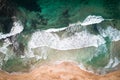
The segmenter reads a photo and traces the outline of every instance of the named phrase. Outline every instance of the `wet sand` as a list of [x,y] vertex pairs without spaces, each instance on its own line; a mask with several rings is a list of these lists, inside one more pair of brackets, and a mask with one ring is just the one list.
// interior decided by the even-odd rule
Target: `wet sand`
[[63,62],[65,63],[58,64],[46,65],[35,68],[29,72],[25,73],[14,73],[10,74],[3,71],[0,71],[0,80],[120,80],[120,70],[113,72],[110,73],[102,76],[93,74],[82,70],[77,66],[75,64],[67,62]]

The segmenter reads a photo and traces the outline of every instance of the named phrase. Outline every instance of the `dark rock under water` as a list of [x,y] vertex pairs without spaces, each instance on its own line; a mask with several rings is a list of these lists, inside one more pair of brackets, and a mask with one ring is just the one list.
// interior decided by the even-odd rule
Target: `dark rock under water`
[[[18,18],[22,20],[25,26],[25,30],[29,32],[29,31],[33,31],[37,29],[46,29],[54,27],[58,28],[60,27],[64,27],[69,25],[69,23],[72,23],[83,20],[85,17],[91,14],[94,15],[100,15],[104,17],[105,18],[119,19],[120,17],[119,13],[120,11],[119,7],[120,1],[118,0],[96,0],[98,1],[94,0],[75,0],[76,1],[70,0],[65,0],[67,1],[61,0],[26,0],[21,0],[23,1],[17,0],[2,0],[0,1],[1,5],[0,12],[0,16],[1,20],[3,18],[10,19],[10,17],[14,16],[18,16]],[[7,28],[4,23],[0,23],[3,24],[3,27]],[[46,24],[48,25],[43,25]],[[6,22],[5,20],[4,22]],[[36,21],[36,25],[35,23]],[[42,17],[39,17],[40,16]],[[33,26],[34,25],[36,26]]]

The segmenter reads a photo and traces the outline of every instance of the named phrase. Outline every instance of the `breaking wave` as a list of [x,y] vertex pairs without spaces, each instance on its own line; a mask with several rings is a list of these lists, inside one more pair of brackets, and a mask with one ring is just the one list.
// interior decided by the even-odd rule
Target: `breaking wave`
[[[94,16],[89,15],[83,22],[79,22],[72,24],[71,24],[67,27],[56,29],[52,28],[52,29],[37,31],[33,33],[31,38],[29,42],[28,43],[28,49],[29,57],[35,57],[33,50],[33,49],[43,47],[47,47],[58,50],[65,50],[63,51],[69,50],[85,48],[90,47],[95,47],[96,49],[95,53],[91,54],[91,57],[87,60],[92,61],[95,57],[99,57],[101,54],[103,55],[108,53],[109,48],[108,50],[106,43],[108,42],[104,39],[107,37],[112,41],[119,41],[120,39],[120,31],[110,26],[107,27],[107,29],[103,29],[99,27],[97,27],[99,32],[99,34],[95,35],[96,34],[92,34],[88,31],[87,30],[88,25],[99,24],[103,21],[106,20],[99,16]],[[119,60],[116,58],[114,58],[110,57],[109,63],[105,65],[101,71],[99,69],[99,72],[105,73],[105,69],[112,68],[113,68],[119,64]],[[109,55],[111,55],[112,54],[107,54]],[[47,54],[46,57],[47,59]],[[78,63],[81,64],[83,63]],[[44,54],[46,54],[45,52]],[[90,71],[89,69],[88,71]],[[114,62],[111,62],[112,61]]]
[[[25,55],[22,56],[22,58],[26,58],[26,57],[30,59],[32,58],[36,58],[38,60],[42,59],[47,60],[48,56],[50,59],[54,59],[49,57],[54,56],[54,57],[58,56],[56,60],[52,60],[55,62],[56,61],[60,62],[58,61],[69,61],[78,62],[78,65],[83,69],[89,71],[93,70],[91,69],[87,70],[85,66],[84,67],[84,63],[91,65],[96,65],[100,62],[99,66],[100,64],[103,63],[96,59],[103,59],[103,57],[106,61],[104,62],[106,62],[104,66],[100,67],[98,72],[100,72],[104,73],[106,70],[107,69],[116,67],[120,63],[119,58],[115,56],[110,56],[114,53],[109,52],[110,50],[110,48],[108,44],[109,41],[106,40],[106,36],[111,42],[109,43],[115,42],[120,40],[120,32],[118,29],[114,28],[111,26],[107,26],[106,30],[99,26],[96,26],[98,30],[99,34],[94,34],[90,33],[87,29],[89,28],[90,24],[91,26],[95,24],[101,24],[105,19],[100,16],[90,15],[82,22],[78,22],[70,25],[66,27],[57,29],[53,28],[45,30],[38,30],[34,32],[30,38],[29,42],[28,40],[27,50],[25,50]],[[11,33],[4,34],[0,33],[0,39],[5,39],[3,44],[0,48],[0,52],[1,52],[6,55],[7,55],[5,58],[6,62],[8,60],[8,46],[12,44],[8,38],[9,37],[16,35],[22,32],[24,28],[21,22],[19,21],[17,21],[13,23],[13,26],[10,32]],[[0,60],[2,66],[2,59],[1,61]],[[95,62],[95,60],[98,61],[98,62]],[[107,57],[105,56],[108,55]],[[36,50],[36,54],[35,52]],[[59,60],[58,58],[59,56]]]
[[[34,48],[43,46],[47,46],[55,49],[61,50],[76,49],[86,47],[93,46],[98,47],[100,45],[105,43],[105,40],[101,37],[103,36],[98,35],[94,35],[89,33],[89,32],[85,30],[80,32],[74,32],[75,33],[71,36],[64,38],[60,39],[62,38],[57,34],[57,32],[64,31],[63,33],[65,33],[69,31],[69,32],[73,32],[72,30],[75,29],[73,30],[77,30],[81,29],[76,27],[81,26],[79,27],[83,26],[84,26],[84,27],[88,25],[99,23],[103,21],[104,19],[100,16],[91,16],[91,15],[87,17],[82,23],[80,22],[74,24],[70,24],[68,27],[57,29],[50,29],[43,31],[38,31],[34,33],[33,34],[30,41],[29,40],[28,47]],[[73,29],[70,29],[71,28]]]
[[0,34],[0,39],[4,39],[11,36],[21,33],[23,30],[24,29],[22,24],[21,21],[17,21],[13,22],[13,25],[11,30],[10,33],[5,34],[1,33]]

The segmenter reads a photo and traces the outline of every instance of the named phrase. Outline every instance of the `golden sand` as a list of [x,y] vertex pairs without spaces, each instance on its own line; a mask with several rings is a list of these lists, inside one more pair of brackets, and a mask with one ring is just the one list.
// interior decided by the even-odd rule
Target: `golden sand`
[[12,73],[10,74],[3,71],[0,71],[0,80],[120,80],[120,70],[118,71],[112,72],[103,76],[97,75],[81,70],[79,67],[72,63],[66,62],[59,64],[46,65],[38,67],[39,68],[34,68],[34,69],[27,73]]

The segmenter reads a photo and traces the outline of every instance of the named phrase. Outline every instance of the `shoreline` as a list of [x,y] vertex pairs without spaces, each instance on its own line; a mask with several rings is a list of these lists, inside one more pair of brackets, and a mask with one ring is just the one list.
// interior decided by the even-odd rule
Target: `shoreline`
[[73,63],[67,62],[62,62],[64,63],[56,64],[46,65],[38,67],[33,69],[29,72],[25,73],[9,73],[2,71],[0,71],[0,80],[119,80],[120,78],[120,70],[108,73],[109,74],[102,75],[98,75],[88,72],[85,71],[81,69]]

